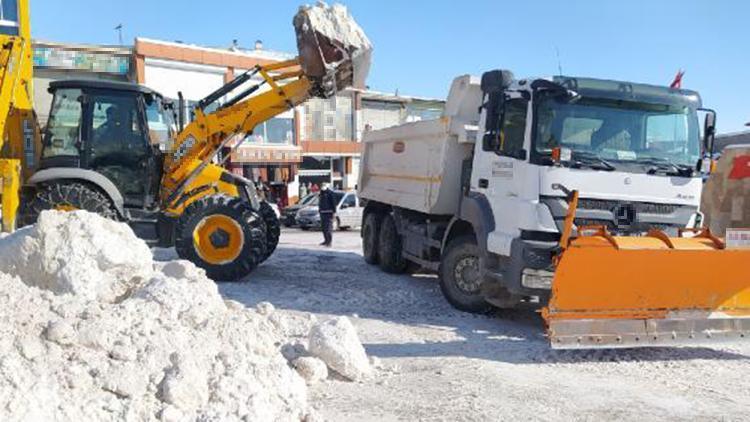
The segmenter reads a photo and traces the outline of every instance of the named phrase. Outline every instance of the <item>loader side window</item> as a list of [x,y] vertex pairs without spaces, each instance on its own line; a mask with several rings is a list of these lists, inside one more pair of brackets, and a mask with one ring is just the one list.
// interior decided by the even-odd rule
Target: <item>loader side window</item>
[[82,91],[78,89],[60,89],[55,92],[44,137],[43,156],[45,158],[63,156],[79,156],[80,140],[80,132],[82,113]]
[[508,100],[505,105],[501,142],[498,153],[507,156],[517,158],[521,158],[524,147],[524,138],[526,126],[527,107],[528,101],[522,98]]

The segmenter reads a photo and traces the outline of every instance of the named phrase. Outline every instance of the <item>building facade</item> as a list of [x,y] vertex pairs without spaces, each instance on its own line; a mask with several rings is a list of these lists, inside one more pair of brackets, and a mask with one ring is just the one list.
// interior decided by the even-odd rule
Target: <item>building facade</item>
[[725,147],[731,145],[746,144],[750,144],[750,130],[746,130],[748,131],[743,131],[716,135],[715,142],[715,146],[714,150],[717,152],[721,152]]

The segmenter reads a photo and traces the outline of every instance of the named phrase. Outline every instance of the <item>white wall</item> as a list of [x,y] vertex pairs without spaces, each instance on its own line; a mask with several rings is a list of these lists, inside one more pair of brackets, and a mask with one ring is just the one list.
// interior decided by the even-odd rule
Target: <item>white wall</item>
[[176,99],[180,90],[187,100],[198,101],[224,84],[225,67],[197,65],[167,60],[145,58],[145,85],[170,98]]

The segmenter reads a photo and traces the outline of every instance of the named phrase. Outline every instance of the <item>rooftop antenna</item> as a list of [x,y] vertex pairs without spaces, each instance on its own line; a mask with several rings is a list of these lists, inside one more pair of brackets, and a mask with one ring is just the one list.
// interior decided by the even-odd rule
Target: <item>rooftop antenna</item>
[[559,76],[563,76],[563,74],[560,57],[559,49],[556,45],[555,47],[556,57],[557,58],[558,72]]
[[118,35],[119,45],[123,45],[123,39],[122,30],[123,26],[120,22],[114,29],[114,30],[118,31]]

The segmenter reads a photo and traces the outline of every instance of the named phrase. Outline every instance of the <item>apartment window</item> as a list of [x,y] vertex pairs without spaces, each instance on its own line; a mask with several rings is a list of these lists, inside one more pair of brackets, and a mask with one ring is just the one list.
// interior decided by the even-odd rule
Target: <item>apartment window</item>
[[253,134],[246,138],[246,142],[286,145],[293,144],[294,138],[294,118],[281,118],[277,117],[261,123],[253,129]]

